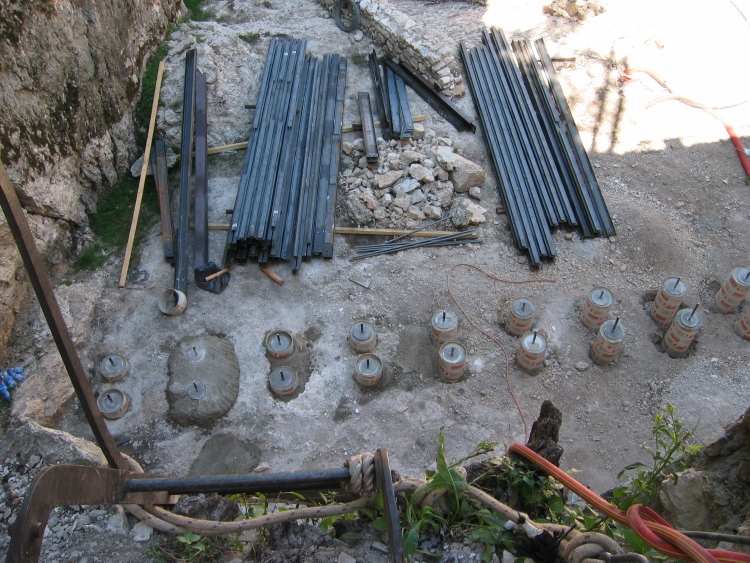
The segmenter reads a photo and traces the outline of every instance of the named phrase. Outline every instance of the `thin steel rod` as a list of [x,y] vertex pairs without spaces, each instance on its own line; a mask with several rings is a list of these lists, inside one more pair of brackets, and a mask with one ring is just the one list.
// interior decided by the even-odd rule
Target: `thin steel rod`
[[195,92],[195,160],[194,195],[194,256],[193,265],[196,269],[204,266],[209,261],[208,248],[208,216],[207,193],[207,106],[206,77],[199,69],[196,73]]

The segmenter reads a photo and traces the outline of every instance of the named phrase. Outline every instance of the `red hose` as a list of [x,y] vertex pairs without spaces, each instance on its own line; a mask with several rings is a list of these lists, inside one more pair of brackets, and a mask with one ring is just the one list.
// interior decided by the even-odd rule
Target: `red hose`
[[508,448],[508,453],[515,453],[532,462],[549,475],[562,483],[596,509],[617,522],[630,527],[651,547],[669,556],[685,561],[694,561],[698,563],[750,563],[750,555],[729,551],[703,548],[691,539],[677,531],[651,509],[638,505],[632,506],[626,513],[611,504],[573,478],[558,467],[554,465],[523,444],[515,443]]
[[725,128],[731,141],[735,148],[739,159],[746,175],[750,178],[750,161],[746,155],[744,146],[733,127],[707,107],[679,94],[674,94],[668,86],[663,78],[651,70],[646,68],[626,68],[623,72],[623,79],[628,82],[636,71],[647,74],[672,95],[658,99],[655,103],[662,101],[673,100],[679,101],[697,109],[701,109],[711,116],[720,121]]

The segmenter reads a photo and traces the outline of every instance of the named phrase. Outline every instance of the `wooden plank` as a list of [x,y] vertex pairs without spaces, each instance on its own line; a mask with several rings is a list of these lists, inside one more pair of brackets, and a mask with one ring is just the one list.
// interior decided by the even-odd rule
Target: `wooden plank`
[[[335,234],[365,235],[372,236],[400,236],[413,232],[409,230],[388,229],[366,228],[342,227],[335,227]],[[450,234],[454,234],[454,231],[443,231],[431,230],[433,231],[424,230],[411,234],[412,237],[429,237],[442,236]],[[475,232],[462,237],[465,239],[474,239],[478,238],[479,234]]]
[[118,286],[122,288],[126,285],[126,281],[139,217],[145,183],[150,159],[151,147],[156,120],[161,87],[165,66],[164,59],[159,64],[149,126],[140,178],[132,220],[119,282]]

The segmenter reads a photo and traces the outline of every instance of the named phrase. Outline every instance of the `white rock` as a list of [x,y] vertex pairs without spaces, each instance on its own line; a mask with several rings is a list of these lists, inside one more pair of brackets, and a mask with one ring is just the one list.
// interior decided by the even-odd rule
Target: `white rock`
[[411,193],[411,201],[412,205],[416,205],[424,201],[425,199],[425,195],[423,191],[419,189],[416,190]]
[[431,205],[427,205],[423,206],[422,210],[426,217],[430,219],[435,220],[442,218],[442,211],[440,207]]
[[417,140],[422,139],[425,137],[425,128],[423,124],[421,123],[414,123],[413,129],[412,138]]
[[453,144],[453,140],[449,138],[443,137],[439,137],[437,140],[439,145],[451,147]]
[[409,194],[419,187],[420,183],[416,180],[412,178],[405,178],[393,185],[392,190],[393,194],[397,197]]
[[153,530],[151,526],[146,523],[141,521],[136,524],[132,529],[130,534],[133,540],[137,542],[143,542],[148,541],[151,537]]
[[421,221],[425,219],[425,215],[416,205],[412,205],[408,207],[407,216],[413,219]]
[[373,182],[373,187],[376,189],[381,189],[390,187],[394,185],[398,180],[402,178],[403,174],[400,170],[393,170],[382,174],[375,175]]
[[434,181],[434,177],[431,171],[422,165],[414,163],[410,165],[409,170],[409,175],[416,180],[421,183],[426,183]]
[[342,145],[342,150],[345,154],[349,155],[352,153],[353,147],[352,149],[352,144],[348,142],[343,142]]
[[400,210],[405,210],[409,208],[411,201],[411,197],[408,195],[404,195],[399,197],[395,198],[392,205],[395,207],[402,209]]
[[354,40],[358,42],[362,40],[364,36],[363,32],[360,30],[356,30],[353,36]]
[[477,186],[474,186],[469,188],[468,195],[472,198],[477,200],[481,200],[481,188]]

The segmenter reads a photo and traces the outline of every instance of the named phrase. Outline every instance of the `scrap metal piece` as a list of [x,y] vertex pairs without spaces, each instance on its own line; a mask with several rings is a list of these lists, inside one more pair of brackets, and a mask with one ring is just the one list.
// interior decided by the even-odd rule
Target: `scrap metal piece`
[[192,173],[192,159],[194,131],[195,97],[196,55],[196,49],[191,49],[186,52],[183,104],[180,173],[180,190],[176,256],[174,278],[174,289],[185,295],[187,294],[189,210],[189,196]]
[[391,60],[386,58],[385,63],[391,70],[399,76],[421,97],[436,111],[450,123],[459,131],[467,131],[476,132],[476,125],[465,114],[458,109],[448,97],[434,89],[428,80],[423,77],[419,72],[410,65],[403,61],[397,64]]
[[378,490],[383,494],[384,516],[386,522],[387,534],[389,542],[391,563],[401,563],[404,561],[399,514],[392,479],[389,461],[388,451],[384,448],[379,448],[375,454],[375,468]]
[[126,469],[126,463],[116,446],[103,417],[98,408],[86,373],[66,325],[49,279],[15,190],[4,166],[0,162],[0,205],[21,256],[31,284],[34,290],[62,360],[96,441],[111,466]]
[[375,101],[380,121],[383,139],[390,139],[392,136],[392,132],[389,109],[386,105],[388,98],[387,93],[381,73],[380,68],[375,51],[373,50],[368,57],[369,67],[375,91]]
[[369,92],[358,92],[358,98],[359,108],[363,134],[365,152],[365,156],[368,163],[377,163],[378,159],[378,150],[375,132],[375,127],[371,108]]
[[36,563],[40,555],[45,528],[52,509],[57,506],[76,505],[119,504],[164,504],[168,502],[168,495],[163,492],[140,492],[128,493],[124,491],[124,484],[128,478],[135,480],[142,474],[129,471],[87,466],[60,465],[47,468],[37,476],[28,488],[11,533],[6,563]]
[[155,141],[155,146],[152,152],[153,154],[151,161],[160,208],[162,241],[165,260],[173,264],[175,255],[174,248],[174,229],[171,211],[167,173],[167,168],[166,145],[164,140],[159,139]]
[[409,138],[413,135],[414,127],[411,111],[409,106],[407,93],[404,80],[399,76],[394,73],[394,79],[395,81],[399,104],[399,116],[401,128],[400,133],[400,138]]

